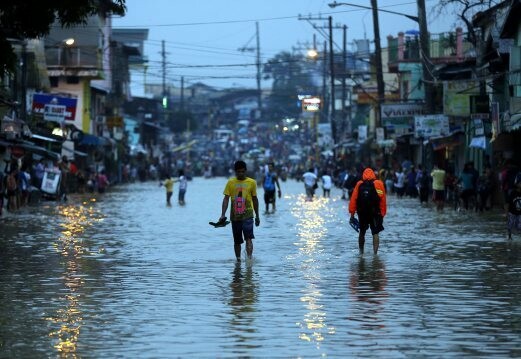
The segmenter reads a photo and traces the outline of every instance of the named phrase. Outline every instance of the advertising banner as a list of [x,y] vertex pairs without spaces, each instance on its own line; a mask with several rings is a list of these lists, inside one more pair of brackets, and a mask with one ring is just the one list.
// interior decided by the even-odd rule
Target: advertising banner
[[479,83],[476,81],[467,81],[463,82],[445,82],[444,85],[443,98],[444,114],[450,116],[469,116],[471,113],[471,96],[479,94]]
[[414,119],[414,116],[424,115],[423,108],[423,104],[419,103],[396,103],[392,104],[381,104],[381,114],[382,124],[387,127],[392,129],[401,128],[412,128]]
[[52,94],[34,94],[33,97],[32,111],[36,114],[41,114],[46,121],[54,121],[58,122],[69,121],[74,122],[77,105],[77,99],[75,98],[60,97]]
[[425,116],[415,116],[415,137],[419,138],[423,138],[438,137],[447,136],[450,134],[449,121],[448,117],[444,115],[427,115]]

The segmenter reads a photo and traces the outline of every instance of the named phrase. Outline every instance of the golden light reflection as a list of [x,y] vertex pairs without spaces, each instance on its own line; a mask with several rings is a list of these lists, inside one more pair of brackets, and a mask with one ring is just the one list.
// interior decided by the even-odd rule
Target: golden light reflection
[[298,249],[300,256],[300,267],[304,277],[307,281],[307,285],[305,291],[300,299],[307,311],[302,321],[296,324],[303,330],[299,335],[300,340],[310,342],[315,342],[318,348],[325,339],[325,334],[335,334],[335,328],[327,325],[326,321],[327,313],[326,309],[321,302],[322,295],[321,290],[318,285],[321,281],[321,273],[322,261],[321,254],[324,252],[322,242],[327,234],[326,219],[330,210],[329,199],[321,198],[316,198],[312,201],[306,201],[306,196],[300,195],[291,209],[292,214],[297,220],[296,228],[297,230],[297,240],[294,244]]
[[58,300],[64,304],[56,311],[55,315],[45,318],[55,329],[50,332],[49,336],[56,339],[54,347],[62,357],[77,358],[76,350],[83,321],[83,317],[81,305],[83,300],[81,291],[85,284],[82,266],[82,256],[91,254],[83,239],[86,229],[103,219],[98,211],[84,203],[83,206],[64,205],[58,208],[58,215],[62,217],[64,221],[60,224],[61,230],[60,235],[53,244],[54,249],[66,260],[62,279],[66,290]]

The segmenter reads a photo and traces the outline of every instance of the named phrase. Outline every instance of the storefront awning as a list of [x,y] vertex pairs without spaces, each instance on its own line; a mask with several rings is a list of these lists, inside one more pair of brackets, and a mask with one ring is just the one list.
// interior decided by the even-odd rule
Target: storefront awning
[[33,138],[50,142],[61,142],[57,140],[56,139],[40,135],[36,134],[32,134],[31,138]]
[[96,136],[91,134],[83,134],[83,138],[82,139],[79,143],[79,145],[101,146],[107,145],[111,143],[108,140],[103,137]]
[[442,137],[430,138],[429,141],[432,145],[434,151],[443,149],[447,147],[454,147],[460,145],[464,143],[464,140],[463,131],[457,130],[459,131],[454,132],[448,136]]

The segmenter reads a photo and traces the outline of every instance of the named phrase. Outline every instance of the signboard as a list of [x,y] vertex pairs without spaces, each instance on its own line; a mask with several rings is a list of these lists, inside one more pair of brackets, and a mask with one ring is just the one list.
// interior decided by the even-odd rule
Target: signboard
[[44,120],[49,121],[63,122],[65,119],[65,115],[66,107],[62,105],[45,104],[44,107]]
[[423,104],[415,103],[397,103],[395,104],[382,104],[381,107],[382,116],[382,120],[390,119],[394,118],[411,117],[423,115]]
[[377,142],[383,142],[385,138],[384,132],[384,128],[380,127],[377,127],[376,130],[376,138]]
[[61,176],[61,172],[59,171],[54,170],[50,169],[46,169],[42,180],[41,190],[47,194],[56,195],[58,194],[60,180]]
[[448,117],[444,115],[428,115],[424,116],[415,116],[415,137],[420,138],[425,138],[447,136],[450,134],[449,123]]
[[109,127],[124,127],[124,123],[123,118],[122,116],[110,116],[106,118],[106,125]]
[[311,112],[315,112],[320,111],[321,105],[321,99],[317,97],[310,97],[308,98],[303,98],[302,101],[302,107],[303,111]]
[[[74,121],[77,107],[77,99],[57,96],[50,94],[34,94],[33,97],[32,109],[33,113],[42,115],[45,120],[61,122],[64,120],[67,121]],[[61,120],[62,116],[63,120]]]
[[419,103],[397,103],[393,104],[381,104],[381,114],[382,124],[386,127],[391,129],[402,128],[411,128],[413,124],[414,116],[423,115],[423,105]]
[[467,81],[463,82],[445,82],[444,87],[443,96],[444,114],[450,116],[469,116],[471,112],[471,96],[479,94],[479,83],[476,81]]
[[358,142],[361,143],[365,143],[367,140],[367,134],[368,126],[366,125],[359,125],[358,128]]

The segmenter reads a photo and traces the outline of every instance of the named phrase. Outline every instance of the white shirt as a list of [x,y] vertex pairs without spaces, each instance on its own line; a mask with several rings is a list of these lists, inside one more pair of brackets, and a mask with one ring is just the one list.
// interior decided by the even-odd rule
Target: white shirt
[[307,187],[311,187],[316,183],[317,177],[314,173],[310,172],[305,172],[302,177],[303,177],[304,183]]
[[404,188],[405,184],[405,174],[402,172],[396,172],[396,180],[395,187],[400,188]]
[[323,188],[327,190],[331,189],[332,185],[332,180],[331,176],[327,175],[324,175],[322,176]]
[[179,189],[182,190],[186,190],[187,188],[187,180],[185,176],[180,176],[179,179]]

